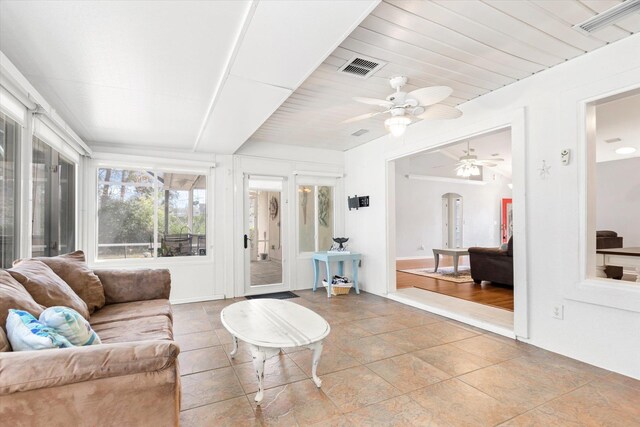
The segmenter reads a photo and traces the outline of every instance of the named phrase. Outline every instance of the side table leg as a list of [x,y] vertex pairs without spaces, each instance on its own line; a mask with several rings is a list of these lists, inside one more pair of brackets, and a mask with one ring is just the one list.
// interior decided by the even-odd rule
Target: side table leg
[[327,297],[330,298],[331,298],[332,279],[331,272],[330,261],[328,260],[326,261],[327,279],[327,285],[328,283],[327,290]]
[[439,253],[436,253],[434,249],[434,260],[435,262],[434,273],[437,272],[439,264]]
[[309,348],[313,350],[312,363],[312,377],[315,384],[319,388],[321,387],[322,381],[317,375],[317,367],[319,363],[321,355],[323,348],[323,342],[319,341],[310,345]]
[[231,352],[230,353],[231,358],[233,359],[237,353],[238,349],[238,341],[237,337],[233,336],[233,348]]
[[251,344],[250,348],[253,360],[254,367],[258,381],[258,391],[254,399],[259,406],[264,397],[264,370],[266,355],[259,347],[252,345]]
[[354,259],[353,261],[352,259],[352,267],[353,271],[354,283],[356,294],[360,293],[359,289],[358,280],[358,266],[359,260]]
[[313,261],[314,278],[313,291],[315,292],[317,288],[318,283],[319,269],[319,261],[313,258],[312,263]]

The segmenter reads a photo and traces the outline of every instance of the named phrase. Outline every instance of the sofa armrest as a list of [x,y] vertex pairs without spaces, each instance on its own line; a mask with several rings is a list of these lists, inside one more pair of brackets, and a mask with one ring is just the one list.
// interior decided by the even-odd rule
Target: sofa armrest
[[169,299],[171,284],[171,277],[168,269],[123,269],[121,270],[94,270],[94,272],[99,278],[104,288],[106,304],[123,303],[137,301],[157,299]]
[[104,344],[81,347],[0,353],[0,396],[13,393],[58,386],[111,377],[164,370],[174,365],[180,348],[174,341],[153,341]]
[[508,256],[508,252],[507,250],[503,250],[499,248],[474,247],[469,247],[468,250],[469,254],[478,254],[496,256]]

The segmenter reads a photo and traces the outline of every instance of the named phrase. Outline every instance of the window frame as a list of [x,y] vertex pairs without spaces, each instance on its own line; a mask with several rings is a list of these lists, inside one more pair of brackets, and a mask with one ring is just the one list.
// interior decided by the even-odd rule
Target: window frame
[[[163,162],[148,162],[144,163],[139,161],[109,161],[98,159],[86,170],[90,176],[88,190],[91,195],[88,199],[92,210],[89,215],[93,214],[94,221],[87,231],[89,240],[87,245],[93,252],[86,257],[96,266],[138,265],[143,266],[177,264],[207,264],[212,262],[214,249],[213,240],[213,205],[214,201],[213,194],[214,179],[213,166],[203,167],[181,167],[171,166]],[[206,216],[205,220],[206,228],[206,255],[188,256],[158,257],[155,248],[159,246],[158,235],[158,210],[160,206],[158,202],[158,186],[153,183],[154,195],[154,213],[153,217],[154,237],[154,251],[153,256],[146,258],[126,258],[104,259],[98,258],[99,208],[99,197],[97,189],[100,184],[98,177],[99,169],[106,168],[152,172],[155,180],[158,173],[172,173],[202,175],[206,180]]]
[[[339,182],[337,178],[306,176],[301,176],[296,179],[295,185],[296,201],[295,213],[296,237],[296,254],[301,257],[310,257],[315,252],[322,251],[319,247],[319,222],[318,218],[319,196],[319,187],[332,187],[332,199],[333,237],[335,237],[338,227],[337,215],[338,213],[338,198]],[[306,186],[315,187],[314,192],[314,251],[303,251],[300,247],[300,226],[299,209],[301,201],[301,193],[297,190],[302,186]]]
[[[0,112],[4,117],[4,121],[11,120],[16,127],[18,135],[14,142],[13,177],[14,181],[13,188],[13,196],[14,200],[13,213],[13,224],[12,249],[13,259],[20,258],[22,230],[20,226],[21,222],[21,202],[22,198],[20,193],[21,189],[20,183],[23,169],[21,152],[23,144],[23,139],[25,131],[23,123],[17,119],[17,114],[11,114],[11,111],[0,105]],[[6,268],[10,268],[9,264]],[[5,89],[0,87],[3,91]]]
[[578,141],[576,153],[576,158],[578,170],[580,226],[579,241],[579,278],[577,282],[570,283],[565,290],[565,297],[571,300],[635,312],[640,312],[640,286],[634,283],[627,283],[612,279],[596,277],[595,272],[596,259],[595,188],[595,171],[596,105],[606,99],[626,93],[639,90],[640,86],[636,84],[628,87],[621,88],[578,101],[577,127],[578,131]]

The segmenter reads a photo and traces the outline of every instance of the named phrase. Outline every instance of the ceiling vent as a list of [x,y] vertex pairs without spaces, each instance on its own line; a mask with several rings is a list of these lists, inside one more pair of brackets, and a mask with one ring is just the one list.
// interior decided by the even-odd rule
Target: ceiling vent
[[614,143],[620,142],[622,140],[619,138],[613,138],[605,140],[605,143],[609,144]]
[[607,26],[611,25],[628,15],[640,11],[640,0],[627,0],[619,4],[582,22],[573,26],[574,29],[584,33],[589,34]]
[[353,136],[358,137],[369,132],[369,130],[365,129],[361,129],[351,134]]
[[352,58],[339,68],[338,72],[347,74],[365,79],[369,77],[386,64],[379,60],[373,58],[357,55]]

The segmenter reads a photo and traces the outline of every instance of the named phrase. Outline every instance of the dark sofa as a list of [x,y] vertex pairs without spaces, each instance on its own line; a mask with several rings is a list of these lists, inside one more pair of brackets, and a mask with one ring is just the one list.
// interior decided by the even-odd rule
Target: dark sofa
[[482,280],[505,285],[513,286],[513,238],[510,238],[506,249],[494,248],[472,247],[468,249],[469,254],[471,274],[474,281],[478,285]]
[[[596,232],[596,249],[600,249],[623,248],[623,238],[618,236],[616,232],[608,230],[601,230]],[[607,277],[620,280],[623,275],[623,268],[616,266],[607,266],[605,270]]]

